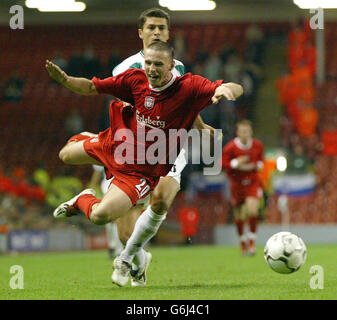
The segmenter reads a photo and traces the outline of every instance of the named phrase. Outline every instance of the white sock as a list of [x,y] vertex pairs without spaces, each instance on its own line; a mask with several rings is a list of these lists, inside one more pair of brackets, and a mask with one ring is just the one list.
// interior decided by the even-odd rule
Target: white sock
[[247,234],[248,240],[256,240],[257,236],[257,234],[256,233],[248,232]]
[[141,249],[135,254],[132,265],[133,270],[143,269],[142,268],[144,267],[145,263],[145,250],[143,248],[139,248]]
[[107,224],[106,225],[106,232],[108,243],[108,245],[109,249],[120,250],[123,248],[123,244],[120,242],[118,234],[117,225],[114,223],[109,223]]
[[[166,213],[162,215],[158,215],[151,210],[151,206],[147,206],[149,207],[141,214],[136,223],[133,232],[120,256],[121,259],[131,264],[136,254],[138,254],[145,245],[157,232],[161,224],[166,218]],[[142,253],[140,253],[135,262],[138,260],[142,260]]]

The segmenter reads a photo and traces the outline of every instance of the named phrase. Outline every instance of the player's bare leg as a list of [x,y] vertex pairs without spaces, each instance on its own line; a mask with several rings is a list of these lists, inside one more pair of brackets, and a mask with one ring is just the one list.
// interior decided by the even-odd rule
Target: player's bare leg
[[92,223],[99,225],[103,225],[114,221],[121,216],[127,213],[132,206],[132,202],[127,194],[119,188],[112,183],[108,191],[101,200],[95,197],[94,190],[90,189],[85,190],[71,200],[60,205],[54,212],[55,218],[61,218],[68,217],[68,211],[81,210]]
[[240,247],[243,255],[247,255],[247,246],[245,232],[244,232],[246,216],[247,216],[246,212],[246,208],[245,203],[234,208],[234,219],[238,234],[240,243]]
[[247,197],[245,201],[245,204],[247,208],[248,221],[250,233],[249,231],[248,235],[249,249],[249,253],[250,255],[254,255],[256,253],[255,242],[257,234],[256,235],[257,230],[258,220],[258,214],[259,204],[260,200],[254,197]]
[[[132,203],[128,195],[122,190],[112,183],[107,193],[103,196],[102,201],[94,197],[87,197],[87,199],[81,199],[81,197],[78,199],[76,205],[85,213],[89,220],[98,225],[103,225],[114,221],[128,212],[132,206]],[[91,199],[95,203],[91,204]]]
[[83,140],[79,141],[75,141],[69,142],[63,147],[59,153],[59,158],[66,164],[75,165],[92,164],[101,165],[103,164],[99,162],[88,155],[83,146],[84,142]]
[[[69,142],[63,147],[59,153],[59,156],[62,161],[67,164],[95,164],[102,165],[98,161],[90,157],[86,152],[83,145],[84,140],[79,141],[75,140]],[[70,217],[74,215],[78,214],[78,210],[73,206],[79,197],[86,194],[94,197],[95,193],[93,189],[86,189],[79,194],[68,201],[61,204],[55,209],[53,214],[56,219],[62,219]]]
[[[167,211],[171,205],[176,195],[180,188],[179,183],[173,178],[169,176],[165,177],[161,178],[159,183],[152,193],[152,204],[141,214],[136,223],[131,236],[127,242],[126,246],[120,256],[120,260],[130,264],[134,261],[138,264],[139,270],[132,278],[132,285],[135,286],[146,285],[146,270],[151,259],[151,255],[143,250],[143,248],[148,242],[157,232],[162,222],[165,220]],[[126,279],[121,279],[124,280],[116,284],[123,285]],[[116,281],[118,282],[117,276]]]
[[143,209],[142,207],[136,206],[135,206],[126,214],[116,220],[116,223],[118,231],[119,238],[123,245],[125,246],[128,240],[132,234],[134,226],[135,226],[137,220],[141,213]]
[[66,145],[81,141],[86,139],[90,137],[96,137],[99,135],[97,134],[86,131],[79,133],[69,138],[66,144]]
[[161,178],[157,186],[154,190],[152,194],[152,203],[151,207],[154,213],[161,215],[166,215],[169,208],[172,204],[176,196],[180,189],[180,185],[177,180],[169,176]]
[[[76,209],[80,209],[85,213],[89,220],[96,224],[101,225],[114,221],[119,217],[126,213],[132,206],[132,202],[127,194],[112,183],[108,191],[104,196],[102,200],[100,200],[95,197],[93,192],[87,192],[83,195],[75,197],[71,200],[74,204],[66,204],[66,210],[68,211],[70,205]],[[95,164],[102,165],[102,164],[88,155],[83,147],[84,141],[76,141],[67,144],[63,147],[59,154],[60,159],[65,163],[74,165],[89,164]],[[54,215],[56,211],[62,207],[63,203],[55,210]]]

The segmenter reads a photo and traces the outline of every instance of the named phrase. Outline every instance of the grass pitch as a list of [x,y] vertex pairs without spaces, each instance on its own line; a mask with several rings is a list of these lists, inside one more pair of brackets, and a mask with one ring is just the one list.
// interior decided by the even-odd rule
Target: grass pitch
[[[43,253],[11,255],[0,255],[0,300],[21,300],[25,299],[34,300],[84,299],[123,300],[221,300],[226,299],[247,300],[256,299],[260,300],[337,299],[337,261],[336,257],[337,245],[308,246],[308,256],[305,265],[296,273],[285,275],[277,274],[266,265],[263,256],[263,247],[258,247],[257,255],[253,257],[241,257],[238,247],[216,246],[161,247],[149,248],[153,255],[153,259],[148,272],[148,286],[144,288],[132,288],[129,283],[126,287],[120,288],[111,284],[112,261],[108,260],[106,251],[93,251],[62,253]],[[24,270],[24,289],[18,289],[14,290],[10,288],[10,280],[14,275],[9,272],[12,265],[21,265]],[[313,265],[320,265],[324,272],[324,288],[315,290],[310,288],[310,281],[314,283],[310,269]]]

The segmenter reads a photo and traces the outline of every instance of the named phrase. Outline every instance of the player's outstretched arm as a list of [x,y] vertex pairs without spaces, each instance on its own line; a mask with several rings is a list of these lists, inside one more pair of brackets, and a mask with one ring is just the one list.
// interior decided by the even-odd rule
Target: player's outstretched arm
[[249,171],[256,170],[256,164],[252,162],[249,162],[249,157],[245,155],[241,156],[237,157],[239,158],[233,159],[231,164],[232,168],[242,171]]
[[243,94],[243,88],[241,85],[234,83],[231,82],[223,84],[217,88],[216,89],[214,94],[212,98],[212,103],[217,104],[218,103],[220,99],[225,98],[230,101],[234,101]]
[[100,171],[94,170],[89,183],[88,185],[88,189],[89,188],[95,189],[98,188],[102,179],[102,173]]
[[247,163],[245,164],[241,164],[237,169],[241,171],[250,171],[257,170],[257,168],[255,164],[253,163]]
[[214,128],[206,124],[205,124],[200,115],[198,115],[198,116],[195,120],[193,124],[193,128],[199,130],[201,132],[202,129],[206,129],[210,130],[210,135],[213,136],[214,134]]
[[[200,115],[198,115],[198,116],[194,122],[193,124],[193,128],[198,129],[201,135],[202,130],[205,129],[208,131],[211,138],[214,138],[215,134],[215,128],[205,123],[202,119]],[[222,140],[223,135],[222,134],[216,138]]]
[[51,78],[58,82],[67,88],[76,93],[83,95],[93,95],[98,94],[94,84],[91,80],[85,78],[73,77],[69,76],[59,67],[47,59],[45,66]]

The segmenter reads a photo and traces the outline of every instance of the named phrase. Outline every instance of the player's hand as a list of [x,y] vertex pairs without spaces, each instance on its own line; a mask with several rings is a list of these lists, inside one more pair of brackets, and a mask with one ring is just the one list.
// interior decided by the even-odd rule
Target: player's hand
[[67,81],[68,77],[68,75],[59,67],[50,61],[48,60],[46,60],[46,62],[45,66],[49,74],[49,76],[59,83],[63,84]]
[[241,85],[234,83],[231,82],[223,84],[216,89],[214,94],[212,98],[212,103],[217,104],[221,98],[225,98],[230,101],[234,101],[243,94],[243,88]]
[[241,155],[243,156],[239,156],[237,159],[239,167],[240,165],[248,163],[249,159],[250,158],[246,155]]
[[213,140],[214,138],[218,141],[222,141],[223,137],[224,137],[221,131],[220,133],[216,131],[216,129],[210,126],[205,124],[205,128],[204,129],[208,130],[209,135]]
[[212,98],[212,102],[213,104],[217,104],[222,98],[225,98],[230,101],[234,101],[236,100],[234,94],[230,88],[225,85],[222,85],[217,88],[216,89],[214,94]]
[[122,108],[125,109],[123,108],[127,107],[133,108],[133,105],[127,102],[121,101],[123,103]]

